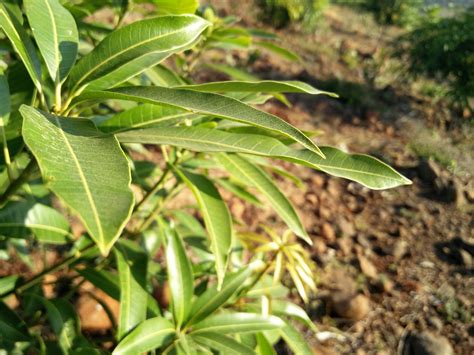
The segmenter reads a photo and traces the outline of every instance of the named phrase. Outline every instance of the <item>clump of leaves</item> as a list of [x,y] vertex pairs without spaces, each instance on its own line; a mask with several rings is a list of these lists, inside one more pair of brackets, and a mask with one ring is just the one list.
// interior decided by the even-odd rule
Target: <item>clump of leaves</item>
[[[291,324],[293,318],[314,330],[314,325],[302,308],[286,300],[289,289],[281,283],[284,266],[304,300],[310,297],[308,290],[314,289],[314,274],[305,248],[289,236],[268,232],[272,240],[259,245],[260,251],[269,248],[275,259],[249,247],[251,262],[245,259],[234,232],[233,219],[218,189],[222,188],[261,207],[265,199],[289,229],[305,243],[312,243],[295,210],[268,171],[293,179],[292,175],[267,163],[267,159],[285,160],[357,182],[374,189],[387,189],[411,183],[405,177],[375,158],[317,145],[307,134],[283,120],[254,107],[273,97],[284,99],[283,93],[327,94],[302,82],[241,80],[195,84],[189,78],[204,51],[251,47],[249,39],[268,36],[238,27],[232,19],[220,19],[205,10],[202,17],[194,15],[198,4],[194,1],[173,2],[166,0],[153,0],[160,17],[150,17],[122,26],[131,2],[98,1],[14,0],[0,3],[0,20],[3,69],[0,73],[0,128],[3,151],[0,162],[0,229],[2,257],[15,261],[19,256],[31,269],[27,277],[14,273],[0,279],[0,348],[8,352],[41,352],[138,354],[154,350],[160,353],[253,353],[269,351],[282,338],[296,354],[311,354],[309,346]],[[74,305],[86,280],[120,303],[118,320],[109,312],[112,325],[105,337],[83,336]],[[86,17],[107,5],[116,10],[114,23],[96,24]],[[54,281],[57,292],[45,295],[41,286],[45,276],[60,271],[66,289]],[[177,207],[175,197],[183,190],[189,191],[196,203],[186,208]],[[168,285],[170,302],[158,302],[155,293]],[[288,58],[288,52],[273,44],[271,36],[263,45]],[[44,249],[56,250],[60,260],[49,265]],[[71,229],[70,216],[78,216],[84,228]],[[20,302],[12,309],[4,302],[13,295]],[[38,272],[36,260],[43,255],[43,269]],[[93,293],[98,302],[107,308],[104,302]],[[229,67],[215,67],[229,72]]]

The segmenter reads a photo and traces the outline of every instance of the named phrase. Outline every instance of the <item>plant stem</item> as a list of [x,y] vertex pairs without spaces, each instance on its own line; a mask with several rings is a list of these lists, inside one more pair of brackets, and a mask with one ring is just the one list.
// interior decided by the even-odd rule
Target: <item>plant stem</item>
[[54,109],[55,113],[59,114],[61,112],[62,108],[61,87],[61,83],[58,78],[58,81],[55,86],[55,105]]
[[14,194],[23,184],[27,182],[31,174],[36,167],[37,165],[36,160],[32,159],[20,175],[16,180],[12,181],[5,191],[1,197],[0,195],[0,206],[1,206],[6,203],[10,196]]
[[148,191],[141,201],[135,206],[134,212],[135,212],[139,211],[144,204],[153,196],[158,192],[162,185],[162,184],[168,175],[170,171],[170,168],[168,164],[167,164],[160,178],[155,184],[150,191]]

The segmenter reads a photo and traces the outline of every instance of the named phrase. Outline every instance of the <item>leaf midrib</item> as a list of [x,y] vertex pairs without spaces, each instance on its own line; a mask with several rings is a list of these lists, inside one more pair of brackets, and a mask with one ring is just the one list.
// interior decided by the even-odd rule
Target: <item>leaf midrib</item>
[[44,2],[50,15],[51,23],[52,21],[53,34],[54,46],[53,51],[54,49],[54,55],[56,62],[56,71],[55,76],[56,74],[55,80],[61,79],[59,78],[60,72],[60,58],[58,48],[59,50],[59,44],[58,37],[57,26],[54,14],[50,5],[48,1],[46,0]]

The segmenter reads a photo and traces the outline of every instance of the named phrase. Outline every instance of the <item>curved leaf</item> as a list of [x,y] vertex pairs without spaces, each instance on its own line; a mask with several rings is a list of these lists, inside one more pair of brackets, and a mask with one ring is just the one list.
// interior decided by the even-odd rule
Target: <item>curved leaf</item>
[[284,324],[286,325],[279,329],[280,334],[290,348],[295,354],[308,355],[312,355],[313,353],[303,336],[292,326],[288,324]]
[[246,313],[225,313],[212,316],[193,326],[192,334],[196,334],[204,332],[217,332],[221,334],[249,333],[253,333],[268,330],[277,329],[282,327],[286,324],[279,318],[274,316],[266,316],[258,314]]
[[299,150],[290,148],[274,138],[262,135],[252,135],[233,133],[212,129],[189,127],[168,127],[161,129],[151,128],[120,133],[118,137],[121,142],[130,143],[164,144],[180,147],[199,152],[235,152],[283,159],[307,166],[335,176],[355,181],[372,189],[386,189],[398,186],[412,184],[409,180],[384,163],[377,159],[366,155],[354,154],[349,154],[332,147],[320,147],[327,159],[323,159],[309,150]]
[[131,175],[127,160],[115,137],[109,136],[101,136],[91,121],[82,119],[67,119],[42,112],[28,106],[21,106],[20,111],[24,119],[23,128],[23,136],[26,143],[38,161],[44,179],[50,189],[79,214],[87,229],[103,254],[107,254],[114,243],[118,238],[130,216],[134,201],[134,197],[130,187]]
[[171,294],[172,308],[176,326],[181,326],[190,313],[192,303],[192,299],[194,291],[194,283],[192,267],[188,258],[181,240],[175,231],[167,230],[166,260],[167,264],[168,280]]
[[223,354],[255,354],[255,351],[251,348],[245,345],[238,342],[234,339],[228,336],[215,332],[203,332],[192,335],[192,339],[198,343],[207,347],[218,351]]
[[114,249],[117,261],[120,283],[120,314],[117,335],[118,339],[122,338],[132,329],[137,325],[146,319],[147,303],[148,293],[146,289],[147,267],[148,260],[145,252],[133,243],[127,240],[121,240]]
[[5,138],[4,128],[8,123],[8,119],[11,112],[11,107],[10,92],[8,83],[7,79],[4,74],[2,69],[0,67],[0,130],[2,130],[2,135],[0,138],[6,145]]
[[257,41],[259,42],[254,42],[254,45],[265,49],[271,52],[280,56],[281,57],[290,61],[298,61],[302,59],[295,53],[287,49],[277,45],[274,43],[266,41]]
[[270,177],[266,174],[264,170],[239,155],[222,153],[217,156],[218,160],[225,169],[239,180],[244,181],[258,189],[268,200],[278,214],[293,231],[297,235],[310,244],[312,243],[292,204],[280,190]]
[[160,17],[140,21],[131,24],[111,33],[90,53],[77,63],[71,72],[70,85],[73,91],[98,79],[96,83],[92,84],[91,88],[99,89],[111,87],[127,80],[160,62],[170,55],[188,48],[199,36],[209,23],[203,19],[192,15],[177,15]]
[[211,242],[211,249],[215,257],[215,264],[218,280],[218,285],[222,284],[227,266],[229,252],[231,247],[232,237],[232,226],[230,214],[218,191],[210,180],[204,176],[196,174],[183,170],[175,170],[193,193],[199,205]]
[[41,65],[33,44],[27,33],[19,22],[15,15],[11,13],[4,3],[0,3],[0,26],[10,40],[15,50],[23,62],[34,84],[40,93],[42,92],[41,79]]
[[29,22],[35,39],[42,55],[46,63],[50,76],[54,82],[63,82],[74,64],[77,56],[79,38],[77,28],[73,17],[61,4],[58,0],[25,0],[24,4]]
[[92,100],[101,99],[115,99],[135,101],[156,104],[164,104],[178,107],[198,113],[214,116],[255,126],[277,132],[288,137],[301,144],[312,151],[323,156],[318,147],[302,132],[285,121],[278,117],[262,111],[232,98],[212,93],[204,93],[187,90],[159,87],[124,87],[107,91],[94,91],[86,92],[77,99],[76,103],[90,99]]
[[145,321],[140,324],[125,337],[118,345],[112,353],[114,355],[130,355],[141,354],[148,351],[162,347],[165,344],[175,335],[175,329],[172,323],[161,317],[156,317]]
[[4,302],[0,301],[0,346],[4,344],[5,342],[12,343],[19,341],[26,341],[30,340],[29,335],[28,329],[24,322],[20,319],[16,313],[7,306]]

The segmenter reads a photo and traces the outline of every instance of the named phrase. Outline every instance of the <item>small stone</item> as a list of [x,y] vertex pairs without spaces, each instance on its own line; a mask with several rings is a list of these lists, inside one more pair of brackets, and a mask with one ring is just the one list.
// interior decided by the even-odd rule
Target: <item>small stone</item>
[[319,200],[316,194],[312,193],[310,193],[305,196],[305,197],[308,202],[313,206],[318,206],[319,202]]
[[371,279],[376,279],[378,275],[378,272],[376,268],[371,261],[370,261],[365,257],[361,254],[358,258],[359,262],[359,265],[361,269],[362,273]]
[[326,243],[321,239],[319,238],[313,240],[313,245],[312,247],[313,251],[316,255],[320,255],[325,253],[327,249]]
[[346,238],[342,238],[338,239],[337,244],[339,248],[344,256],[349,256],[351,253],[353,243],[351,238],[345,237]]
[[427,331],[423,331],[425,332],[419,333],[411,334],[407,339],[405,346],[403,350],[403,354],[410,355],[450,355],[454,354],[453,349],[447,338]]
[[357,234],[353,223],[342,217],[343,218],[338,219],[337,224],[339,228],[343,237],[352,237]]
[[384,275],[381,275],[378,279],[376,285],[377,288],[381,291],[386,293],[390,293],[392,292],[394,287],[394,283],[391,279]]
[[465,267],[468,268],[472,268],[473,264],[472,258],[471,254],[467,251],[463,249],[460,249],[459,251],[460,259]]
[[329,242],[334,242],[336,238],[336,234],[333,227],[328,223],[327,222],[323,224],[321,230],[321,235]]
[[320,188],[324,187],[325,183],[325,179],[323,175],[316,173],[311,177],[311,181],[312,187],[319,188]]
[[358,321],[363,319],[369,313],[370,309],[370,302],[368,298],[361,294],[359,294],[354,297],[347,298],[343,298],[334,303],[334,309],[337,315],[350,320],[354,321]]
[[406,241],[402,240],[398,240],[393,246],[391,253],[396,261],[397,261],[403,258],[408,252],[408,244]]
[[438,331],[441,331],[443,327],[443,323],[441,319],[437,317],[433,316],[433,317],[428,318],[428,324],[433,328]]
[[363,247],[367,249],[370,249],[371,246],[370,242],[364,235],[360,234],[357,237],[357,242]]
[[435,264],[433,262],[426,260],[424,260],[420,262],[420,266],[424,268],[432,269],[435,268]]

